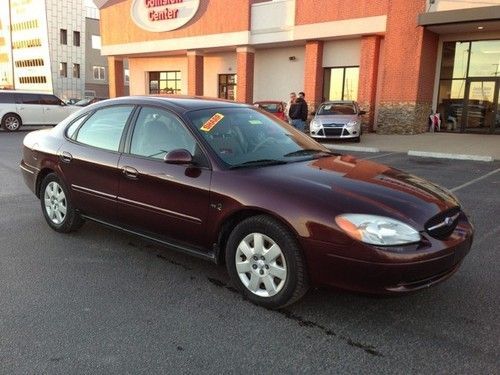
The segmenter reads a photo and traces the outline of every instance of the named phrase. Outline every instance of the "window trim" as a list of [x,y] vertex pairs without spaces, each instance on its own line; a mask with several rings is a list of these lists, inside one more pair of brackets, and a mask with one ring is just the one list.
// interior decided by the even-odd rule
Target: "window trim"
[[[345,94],[345,84],[346,70],[350,68],[358,68],[358,91],[359,89],[359,83],[360,75],[359,77],[360,69],[360,65],[347,65],[345,66],[335,66],[323,67],[323,90],[322,90],[324,98],[323,97],[324,101],[346,100],[350,100],[357,101],[358,99],[359,98],[353,99],[346,99],[344,98]],[[341,91],[342,98],[340,99],[330,99],[325,96],[326,85],[325,84],[325,78],[324,80],[326,70],[330,70],[331,71],[333,69],[342,69],[342,93]],[[331,77],[330,79],[330,86],[331,84]]]
[[200,141],[188,122],[187,122],[180,116],[170,109],[162,106],[151,104],[142,104],[137,106],[136,110],[127,130],[127,132],[122,153],[126,154],[130,157],[140,158],[140,159],[165,163],[162,159],[161,159],[134,154],[130,153],[132,137],[142,108],[151,108],[164,111],[169,113],[179,121],[180,123],[192,137],[199,148],[206,162],[205,165],[193,165],[197,168],[209,170],[213,170],[211,160],[204,144]]
[[[128,134],[128,129],[133,118],[135,118],[135,115],[139,106],[133,104],[127,103],[122,103],[114,105],[100,107],[89,111],[82,114],[68,124],[65,128],[63,133],[66,140],[72,143],[77,145],[82,146],[115,154],[122,154],[124,149],[125,141],[126,134]],[[132,110],[128,117],[124,127],[122,133],[119,144],[118,150],[111,150],[95,146],[77,141],[77,137],[82,126],[97,112],[101,110],[112,108],[116,108],[117,107],[132,107]],[[73,137],[68,137],[67,132],[70,126],[84,116],[87,115],[87,117],[80,125],[75,131]]]

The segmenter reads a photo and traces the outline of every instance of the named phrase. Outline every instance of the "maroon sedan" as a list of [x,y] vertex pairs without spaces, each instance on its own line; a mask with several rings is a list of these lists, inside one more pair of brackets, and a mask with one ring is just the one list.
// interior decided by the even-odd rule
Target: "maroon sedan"
[[35,131],[25,137],[21,167],[26,183],[41,201],[42,212],[49,226],[60,233],[78,229],[85,220],[92,220],[165,245],[170,248],[226,265],[233,282],[252,301],[271,308],[279,308],[298,300],[310,286],[327,285],[371,293],[401,293],[425,288],[444,280],[457,270],[472,244],[473,229],[456,198],[447,190],[414,176],[377,163],[336,154],[268,113],[247,105],[190,98],[129,97],[98,102],[72,115],[53,129]]

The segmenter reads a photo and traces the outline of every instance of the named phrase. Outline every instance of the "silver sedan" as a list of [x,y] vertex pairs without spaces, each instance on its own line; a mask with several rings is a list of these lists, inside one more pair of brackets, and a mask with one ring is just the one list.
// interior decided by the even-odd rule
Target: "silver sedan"
[[356,142],[360,141],[362,131],[361,124],[361,116],[365,114],[365,111],[360,111],[358,105],[355,101],[329,101],[321,104],[316,113],[314,113],[314,117],[310,124],[310,136],[316,139],[352,139]]

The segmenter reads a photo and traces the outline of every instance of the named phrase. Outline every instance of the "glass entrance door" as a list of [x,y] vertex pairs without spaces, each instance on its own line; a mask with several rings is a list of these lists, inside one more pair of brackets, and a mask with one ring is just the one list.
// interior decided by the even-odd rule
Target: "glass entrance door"
[[500,128],[497,119],[500,115],[500,112],[497,116],[498,111],[499,91],[500,87],[498,79],[484,79],[468,78],[465,90],[465,102],[462,120],[462,131],[473,133],[494,133],[496,128],[500,133]]

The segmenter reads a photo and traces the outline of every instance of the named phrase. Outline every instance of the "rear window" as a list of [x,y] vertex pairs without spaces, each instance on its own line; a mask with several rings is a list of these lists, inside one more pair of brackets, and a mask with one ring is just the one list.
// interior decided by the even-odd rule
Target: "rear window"
[[6,103],[10,104],[11,103],[15,103],[15,99],[13,94],[12,93],[0,92],[0,103]]

